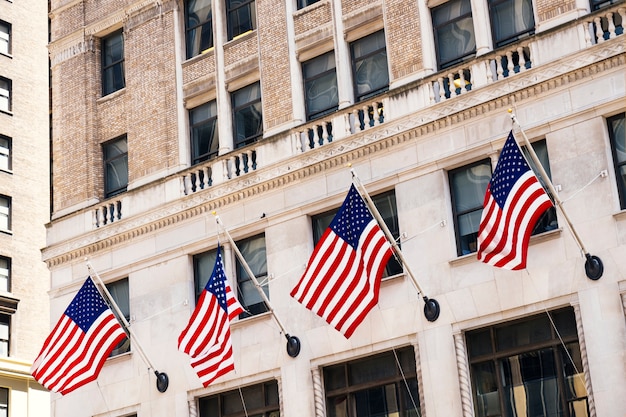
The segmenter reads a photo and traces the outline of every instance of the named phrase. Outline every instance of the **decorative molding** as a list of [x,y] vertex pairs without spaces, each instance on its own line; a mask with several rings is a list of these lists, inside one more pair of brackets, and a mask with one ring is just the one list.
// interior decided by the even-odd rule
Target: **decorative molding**
[[324,399],[325,397],[323,388],[322,383],[321,373],[319,367],[316,367],[311,369],[313,383],[315,411],[315,417],[325,417],[325,403]]
[[456,333],[453,335],[454,339],[455,350],[457,361],[457,368],[459,379],[461,399],[462,403],[463,417],[474,417],[474,411],[472,398],[471,383],[469,375],[469,368],[463,335],[460,333]]
[[577,303],[572,305],[574,309],[578,339],[583,369],[585,387],[587,392],[587,400],[590,417],[596,417],[596,411],[591,382],[586,345],[581,313],[579,304]]
[[575,64],[559,62],[544,69],[532,70],[503,80],[492,87],[486,87],[426,108],[403,118],[384,123],[376,127],[295,156],[280,163],[262,168],[229,181],[209,188],[137,216],[125,219],[77,238],[43,249],[44,260],[50,268],[106,250],[138,237],[258,195],[316,175],[322,172],[360,161],[382,150],[388,149],[453,126],[463,124],[476,117],[502,111],[568,85],[626,65],[625,45],[618,38],[615,42],[605,42],[595,47],[589,58],[579,57],[578,63],[592,62],[569,72],[564,69]]

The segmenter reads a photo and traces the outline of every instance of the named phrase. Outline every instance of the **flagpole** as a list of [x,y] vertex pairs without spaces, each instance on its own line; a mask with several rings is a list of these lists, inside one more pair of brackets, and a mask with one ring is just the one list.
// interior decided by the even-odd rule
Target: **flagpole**
[[287,345],[286,347],[288,355],[295,358],[299,353],[301,348],[301,344],[299,338],[295,336],[292,336],[288,333],[272,307],[269,300],[248,264],[235,243],[230,234],[215,211],[211,212],[215,217],[216,221],[222,228],[238,258],[263,300],[266,306],[278,325],[281,331],[285,336],[287,340]]
[[87,258],[85,260],[91,276],[95,276],[108,302],[114,309],[119,322],[127,333],[132,339],[137,351],[149,368],[153,370],[156,376],[156,382],[157,390],[162,393],[167,390],[169,383],[169,379],[166,373],[157,371],[146,355],[129,323],[108,290],[106,286],[95,269],[93,267]]
[[360,195],[364,196],[369,209],[376,219],[391,245],[395,254],[400,260],[402,264],[413,283],[419,294],[421,294],[425,303],[424,308],[424,314],[427,320],[433,322],[439,317],[440,311],[440,306],[437,300],[427,297],[424,293],[412,272],[393,236],[369,195],[367,191],[356,174],[353,168],[351,168],[351,173]]
[[603,275],[603,263],[599,257],[589,254],[568,215],[559,196],[543,166],[533,148],[524,130],[514,114],[512,109],[508,109],[512,122],[518,125],[528,151],[551,194],[554,201],[560,210],[577,244],[586,257],[585,266],[585,271],[588,278],[594,280],[598,280]]

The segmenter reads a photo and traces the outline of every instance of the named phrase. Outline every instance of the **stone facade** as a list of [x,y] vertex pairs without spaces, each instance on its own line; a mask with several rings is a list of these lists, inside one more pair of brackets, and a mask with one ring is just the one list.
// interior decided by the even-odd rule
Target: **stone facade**
[[[2,284],[0,291],[0,313],[2,320],[2,354],[0,358],[0,390],[8,390],[8,398],[2,398],[1,409],[8,415],[32,416],[50,416],[49,393],[33,379],[29,370],[50,328],[50,307],[48,291],[50,283],[50,273],[41,257],[41,249],[46,245],[46,231],[45,224],[49,222],[50,194],[49,102],[47,44],[48,29],[47,20],[47,6],[45,2],[20,2],[0,1],[0,22],[9,26],[8,37],[4,30],[1,34],[3,44],[8,41],[8,48],[0,48],[0,77],[10,80],[10,108],[0,110],[0,136],[3,140],[2,159],[0,166],[0,197],[10,199],[8,229],[5,220],[0,228],[0,248]],[[8,270],[9,280],[4,281]],[[1,215],[6,220],[7,211]],[[8,152],[6,146],[7,138],[9,142]]]
[[[625,250],[625,214],[621,208],[606,119],[625,112],[626,58],[621,23],[626,16],[624,1],[594,12],[588,3],[563,17],[551,13],[561,2],[536,2],[537,32],[494,51],[486,9],[473,11],[476,23],[477,56],[444,70],[437,70],[429,9],[443,2],[357,1],[320,1],[298,11],[296,1],[256,0],[257,29],[229,41],[224,2],[213,2],[214,48],[186,60],[184,2],[52,1],[53,165],[54,207],[43,256],[51,272],[51,321],[56,321],[88,274],[86,258],[106,283],[128,277],[131,326],[137,338],[131,352],[108,360],[97,380],[66,396],[52,395],[52,413],[65,416],[204,416],[199,399],[270,381],[278,381],[280,416],[323,417],[327,412],[325,368],[402,347],[413,348],[421,416],[480,416],[466,333],[566,307],[572,312],[582,368],[578,374],[586,392],[588,416],[622,416],[626,388],[625,266],[618,261]],[[511,108],[531,141],[545,139],[553,182],[588,250],[604,262],[604,275],[597,281],[586,278],[583,256],[559,211],[557,229],[531,237],[528,268],[520,272],[497,269],[476,261],[475,254],[458,256],[449,172],[480,160],[490,160],[493,166],[511,128],[521,142],[522,131],[511,123]],[[394,191],[405,272],[382,280],[379,302],[349,340],[290,296],[313,249],[312,217],[339,207],[352,180],[351,168],[371,195]],[[193,257],[224,243],[226,272],[233,284],[236,253],[216,223],[215,212],[236,241],[264,234],[269,296],[276,318],[303,343],[298,357],[289,357],[276,319],[267,312],[231,324],[235,369],[204,389],[185,355],[177,350],[177,339],[195,306]],[[384,28],[390,89],[355,104],[349,43]],[[339,109],[306,123],[301,63],[329,50],[336,51]],[[263,139],[234,150],[231,93],[258,80],[262,89]],[[220,144],[218,157],[191,167],[189,109],[216,99]],[[104,195],[102,143],[126,133],[128,140],[128,191],[107,199]],[[101,38],[121,28],[124,34],[125,88],[103,97],[101,91]],[[154,371],[142,360],[139,344],[154,367],[169,375],[170,386],[164,394],[156,391]],[[441,315],[432,323],[423,316],[423,295],[438,300]],[[426,294],[417,293],[407,270],[411,271]]]

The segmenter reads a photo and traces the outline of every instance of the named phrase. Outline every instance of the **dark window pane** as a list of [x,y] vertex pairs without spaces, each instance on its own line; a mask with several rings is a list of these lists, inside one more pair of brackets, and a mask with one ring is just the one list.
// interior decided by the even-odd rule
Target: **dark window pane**
[[349,367],[349,385],[356,385],[387,378],[395,375],[397,371],[397,366],[393,354],[387,354],[383,355],[380,355],[375,358],[357,361],[353,362]]
[[128,156],[127,139],[124,137],[103,144],[103,152],[105,168],[105,197],[110,197],[125,191],[128,184]]
[[449,176],[452,200],[453,215],[455,219],[455,228],[457,240],[457,253],[459,256],[471,253],[476,251],[476,239],[482,213],[484,197],[487,186],[491,178],[491,165],[488,159],[467,166],[450,171]]
[[388,87],[389,81],[385,37],[383,30],[357,40],[351,44],[351,49],[353,64],[353,74],[355,86],[355,97],[356,101],[360,101],[386,90]]
[[535,24],[533,15],[532,0],[489,0],[489,7],[494,43],[497,47],[502,46],[534,33]]
[[338,92],[335,65],[335,56],[333,51],[332,51],[303,63],[303,70],[306,104],[307,120],[325,115],[332,111],[336,110],[338,105]]
[[192,164],[197,164],[217,156],[219,149],[219,138],[217,122],[217,106],[215,100],[193,109],[189,113],[190,118],[192,157]]
[[498,350],[503,350],[510,349],[535,343],[549,340],[552,338],[551,325],[548,317],[544,314],[539,316],[532,320],[517,323],[495,329],[496,345]]
[[228,20],[228,39],[230,40],[239,35],[255,29],[256,27],[256,9],[254,0],[227,0],[226,4]]
[[326,390],[334,390],[340,388],[346,387],[345,369],[344,365],[338,365],[336,366],[331,366],[324,368],[324,378],[325,386]]
[[103,96],[121,89],[125,87],[124,66],[124,39],[122,31],[118,31],[102,39],[102,78]]
[[249,144],[261,138],[263,133],[261,93],[260,86],[258,82],[241,89],[232,94],[234,127],[235,147],[241,147]]
[[[125,278],[105,285],[115,303],[118,307],[126,321],[130,321],[130,312],[129,291],[128,278]],[[130,351],[130,340],[126,337],[111,352],[110,356],[115,356]],[[112,309],[114,313],[121,322],[116,309]]]
[[446,68],[474,55],[476,48],[471,7],[469,0],[453,0],[432,9],[432,15],[435,38],[435,44],[438,64],[440,68]]
[[618,190],[620,201],[620,207],[624,210],[626,207],[626,138],[625,117],[626,113],[622,113],[607,119],[607,123],[609,136],[611,142],[611,146]]
[[[239,301],[246,311],[239,316],[242,318],[247,317],[268,311],[263,298],[254,284],[254,283],[241,263],[237,260],[237,277],[239,293]],[[255,277],[259,281],[266,278],[267,274],[265,236],[261,235],[256,237],[237,242],[238,247],[245,260]],[[269,285],[266,283],[261,286],[266,296],[269,298]]]
[[494,362],[490,361],[471,365],[475,389],[477,413],[477,417],[499,416],[501,414],[497,380]]
[[199,413],[200,417],[226,417],[235,416],[240,417],[244,416],[257,417],[279,417],[279,411],[278,386],[276,381],[271,381],[237,389],[223,393],[201,398],[199,400]]
[[472,358],[483,355],[492,353],[493,351],[491,341],[491,334],[489,329],[484,329],[486,330],[481,330],[472,332],[467,334],[467,340],[469,357]]
[[187,59],[200,54],[213,46],[212,17],[212,0],[188,0],[185,5],[186,46],[187,54]]

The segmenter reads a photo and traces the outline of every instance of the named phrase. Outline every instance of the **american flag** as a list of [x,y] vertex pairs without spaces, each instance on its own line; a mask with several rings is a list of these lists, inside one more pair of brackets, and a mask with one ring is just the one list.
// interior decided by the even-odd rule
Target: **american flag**
[[487,264],[506,269],[517,270],[525,268],[529,240],[533,229],[537,221],[544,212],[552,206],[552,202],[535,175],[528,165],[511,131],[505,143],[485,195],[481,220],[479,227],[477,242],[478,246],[477,255],[478,259]]
[[234,366],[229,322],[244,311],[230,287],[225,276],[220,247],[218,245],[216,261],[213,271],[204,289],[199,298],[195,309],[186,328],[182,332],[178,339],[178,349],[191,357],[191,364],[205,387],[217,378],[233,370]]
[[114,348],[126,337],[126,333],[109,307],[104,300],[89,276],[65,311],[51,333],[47,338],[31,369],[32,376],[49,390],[60,393],[64,395],[96,379],[106,359]]
[[336,329],[349,338],[371,309],[377,304],[381,278],[387,262],[392,254],[392,248],[384,233],[369,211],[353,184],[343,204],[315,247],[303,276],[291,292],[291,296],[332,325]]

